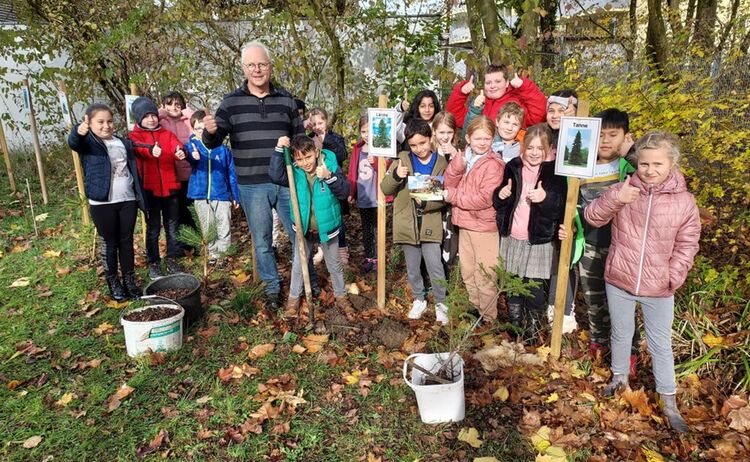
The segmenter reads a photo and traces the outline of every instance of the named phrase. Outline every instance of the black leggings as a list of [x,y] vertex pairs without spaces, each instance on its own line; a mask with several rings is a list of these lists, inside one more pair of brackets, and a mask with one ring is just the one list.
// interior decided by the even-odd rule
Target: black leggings
[[137,210],[136,200],[111,204],[99,205],[90,205],[90,214],[97,230],[102,239],[101,254],[106,276],[116,276],[118,272],[118,253],[119,255],[119,264],[123,275],[130,273],[134,270],[133,234],[137,215]]
[[508,303],[520,304],[523,308],[523,312],[527,315],[534,314],[538,316],[545,312],[547,299],[547,292],[549,288],[549,280],[545,279],[529,278],[524,277],[522,281],[526,282],[533,281],[539,284],[537,288],[530,289],[531,295],[528,297],[513,296],[508,298]]
[[361,223],[362,241],[364,249],[364,258],[377,259],[376,246],[377,214],[377,207],[373,208],[359,208]]
[[184,255],[178,239],[179,215],[179,206],[177,193],[166,197],[157,197],[147,191],[147,198],[148,210],[146,247],[148,263],[157,263],[161,260],[159,248],[159,237],[163,221],[165,230],[168,258],[180,258]]

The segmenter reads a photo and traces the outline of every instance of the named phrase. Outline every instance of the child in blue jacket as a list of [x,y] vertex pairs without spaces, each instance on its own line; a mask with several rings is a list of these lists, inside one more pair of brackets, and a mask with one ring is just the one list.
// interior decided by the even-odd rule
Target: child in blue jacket
[[229,149],[224,145],[209,150],[202,142],[202,134],[204,127],[203,119],[206,115],[204,111],[200,110],[194,113],[190,120],[193,131],[186,145],[187,159],[193,168],[189,180],[187,197],[192,200],[204,235],[215,222],[217,233],[216,239],[208,243],[209,263],[213,265],[217,263],[222,254],[226,252],[231,243],[231,235],[230,230],[232,205],[236,209],[239,205],[239,195],[233,157]]
[[[302,229],[296,229],[297,234],[301,232],[305,239],[305,246],[308,256],[314,242],[319,242],[319,246],[323,251],[326,266],[329,272],[337,307],[344,311],[348,318],[353,319],[353,310],[348,298],[344,282],[343,267],[339,252],[338,237],[343,223],[339,201],[347,198],[349,194],[349,182],[339,167],[334,153],[326,149],[319,149],[310,137],[298,134],[291,142],[287,136],[280,137],[269,166],[269,175],[274,183],[283,186],[290,186],[283,155],[284,148],[290,147],[293,155],[294,163],[292,170],[300,212]],[[284,316],[291,317],[297,314],[303,290],[302,269],[300,263],[299,246],[295,245],[289,296]]]

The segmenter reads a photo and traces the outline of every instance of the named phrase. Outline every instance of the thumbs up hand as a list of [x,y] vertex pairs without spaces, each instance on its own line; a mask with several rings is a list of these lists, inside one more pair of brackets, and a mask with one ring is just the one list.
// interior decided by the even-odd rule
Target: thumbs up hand
[[181,149],[183,148],[178,147],[175,152],[175,157],[180,160],[184,160],[186,157],[185,152]]
[[84,115],[84,119],[82,123],[78,125],[77,132],[80,136],[84,136],[88,133],[90,128],[89,123],[89,119],[88,115]]
[[508,184],[499,191],[498,196],[500,199],[504,200],[511,196],[512,190],[512,179],[509,179]]
[[631,177],[632,176],[628,176],[623,183],[623,185],[618,192],[616,197],[618,201],[624,204],[629,204],[637,200],[640,194],[640,189],[630,185]]
[[196,147],[193,144],[192,149],[192,156],[194,160],[200,160],[200,154]]
[[530,190],[527,196],[530,202],[535,203],[539,203],[543,201],[546,197],[546,193],[542,186],[542,181],[539,181],[535,189]]
[[516,88],[518,88],[522,86],[523,82],[522,78],[519,77],[518,73],[515,73],[513,78],[511,79],[510,83],[511,87]]
[[409,109],[410,105],[410,103],[408,99],[408,94],[406,89],[404,89],[404,93],[402,102],[401,103],[401,111],[406,113]]
[[321,163],[317,168],[316,166],[316,176],[320,179],[325,180],[331,178],[332,175],[330,171],[325,164]]
[[484,106],[486,99],[482,89],[481,91],[480,89],[479,95],[474,99],[473,104],[474,106],[478,108]]
[[474,76],[472,75],[467,83],[466,83],[461,87],[460,91],[465,95],[467,95],[473,91],[475,87],[474,80]]
[[156,158],[158,158],[162,153],[162,149],[159,145],[157,140],[152,148],[152,155]]
[[400,159],[397,167],[395,171],[396,175],[400,178],[405,178],[409,175],[409,170],[407,166],[403,164],[402,160]]

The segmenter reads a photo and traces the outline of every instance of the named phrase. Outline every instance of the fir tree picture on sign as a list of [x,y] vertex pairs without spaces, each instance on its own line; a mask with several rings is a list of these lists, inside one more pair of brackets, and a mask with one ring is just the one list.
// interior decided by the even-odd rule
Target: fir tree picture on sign
[[369,152],[373,155],[377,156],[392,157],[396,157],[396,111],[392,109],[369,108],[368,110],[369,124],[368,122],[369,134],[368,140],[369,146]]
[[571,176],[583,178],[589,178],[593,177],[596,161],[601,123],[601,119],[595,118],[573,117],[562,117],[557,149],[558,155],[556,159],[556,174],[564,176]]

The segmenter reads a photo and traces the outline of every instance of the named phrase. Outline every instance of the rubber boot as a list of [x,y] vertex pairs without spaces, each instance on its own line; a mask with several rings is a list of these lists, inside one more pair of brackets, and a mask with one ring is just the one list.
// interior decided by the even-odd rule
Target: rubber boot
[[537,345],[542,341],[541,336],[544,329],[543,320],[545,313],[543,310],[537,310],[531,309],[527,311],[525,331],[525,340],[527,345]]
[[135,272],[131,271],[123,276],[123,282],[125,290],[127,296],[132,299],[139,299],[142,293],[141,288],[137,285]]
[[[522,304],[518,303],[508,303],[508,310],[509,320],[511,324],[521,330],[525,330],[523,315],[523,308]],[[520,335],[515,336],[518,338]]]
[[680,433],[686,433],[689,429],[685,420],[681,415],[677,406],[675,394],[663,394],[659,393],[664,406],[662,411],[669,421],[671,428]]
[[610,397],[614,395],[618,391],[625,388],[629,386],[628,376],[623,374],[614,374],[610,382],[604,389],[602,393],[604,397]]
[[125,290],[120,281],[117,275],[110,275],[105,277],[106,279],[110,294],[113,299],[118,302],[125,300],[127,297]]

